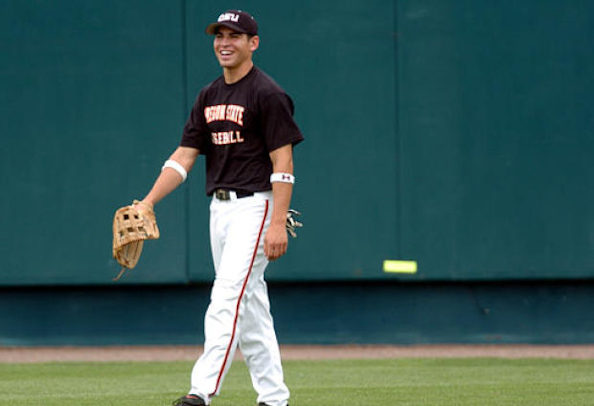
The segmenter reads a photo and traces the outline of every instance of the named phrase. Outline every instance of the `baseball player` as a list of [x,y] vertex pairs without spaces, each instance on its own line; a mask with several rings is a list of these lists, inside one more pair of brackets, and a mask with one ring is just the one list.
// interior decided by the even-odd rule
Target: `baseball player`
[[206,194],[212,197],[210,208],[210,240],[215,272],[215,278],[204,323],[205,340],[203,353],[196,362],[191,374],[191,387],[188,394],[174,402],[176,406],[209,405],[213,397],[219,394],[224,377],[230,367],[237,345],[244,356],[260,406],[287,406],[290,393],[284,382],[279,349],[274,329],[264,272],[268,262],[280,258],[287,250],[288,238],[285,226],[294,183],[292,151],[294,146],[304,139],[293,118],[293,103],[289,96],[268,76],[254,65],[252,55],[259,45],[258,26],[254,18],[244,11],[230,10],[220,14],[217,22],[207,26],[206,32],[214,36],[214,52],[224,74],[202,89],[197,98],[183,131],[180,145],[165,163],[159,176],[142,203],[150,208],[183,183],[199,154],[206,156]]

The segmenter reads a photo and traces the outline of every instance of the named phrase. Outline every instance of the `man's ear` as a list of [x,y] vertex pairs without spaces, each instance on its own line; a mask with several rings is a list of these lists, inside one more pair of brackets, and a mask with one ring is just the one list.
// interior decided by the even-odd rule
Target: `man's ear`
[[259,46],[259,36],[256,35],[250,38],[250,49],[252,52],[256,51]]

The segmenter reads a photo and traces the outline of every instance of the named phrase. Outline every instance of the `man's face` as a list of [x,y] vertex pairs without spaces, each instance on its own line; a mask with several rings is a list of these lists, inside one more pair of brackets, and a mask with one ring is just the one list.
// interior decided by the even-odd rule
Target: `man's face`
[[252,53],[257,49],[259,40],[257,36],[250,37],[246,34],[236,32],[226,27],[220,27],[215,35],[214,42],[214,50],[221,67],[231,69],[238,67],[247,62],[251,61]]

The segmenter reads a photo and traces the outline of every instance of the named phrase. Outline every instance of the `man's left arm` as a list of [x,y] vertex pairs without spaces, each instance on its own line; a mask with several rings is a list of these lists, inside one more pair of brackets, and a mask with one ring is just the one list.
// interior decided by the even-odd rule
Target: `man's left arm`
[[[286,221],[292,195],[293,186],[292,182],[278,181],[272,183],[273,205],[270,225],[264,239],[264,252],[268,259],[272,261],[277,259],[286,253],[288,245],[288,237],[286,229]],[[293,163],[292,144],[288,144],[270,152],[270,157],[273,168],[273,173],[278,174],[293,174]]]

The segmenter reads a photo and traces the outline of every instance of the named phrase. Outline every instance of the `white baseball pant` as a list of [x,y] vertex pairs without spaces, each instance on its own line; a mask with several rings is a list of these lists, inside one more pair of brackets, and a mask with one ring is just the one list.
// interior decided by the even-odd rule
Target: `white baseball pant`
[[272,406],[286,406],[289,398],[289,392],[284,382],[279,347],[274,329],[264,272],[268,262],[263,249],[264,236],[269,226],[272,208],[272,192],[263,192],[239,199],[234,196],[229,200],[220,200],[213,196],[210,207],[210,239],[215,271],[215,279],[211,294],[211,300],[205,316],[204,327],[205,338],[204,351],[195,364],[191,376],[191,393],[200,396],[209,404],[212,397],[219,393],[223,380],[232,361],[238,344],[249,370],[254,388],[258,395],[257,401]]

